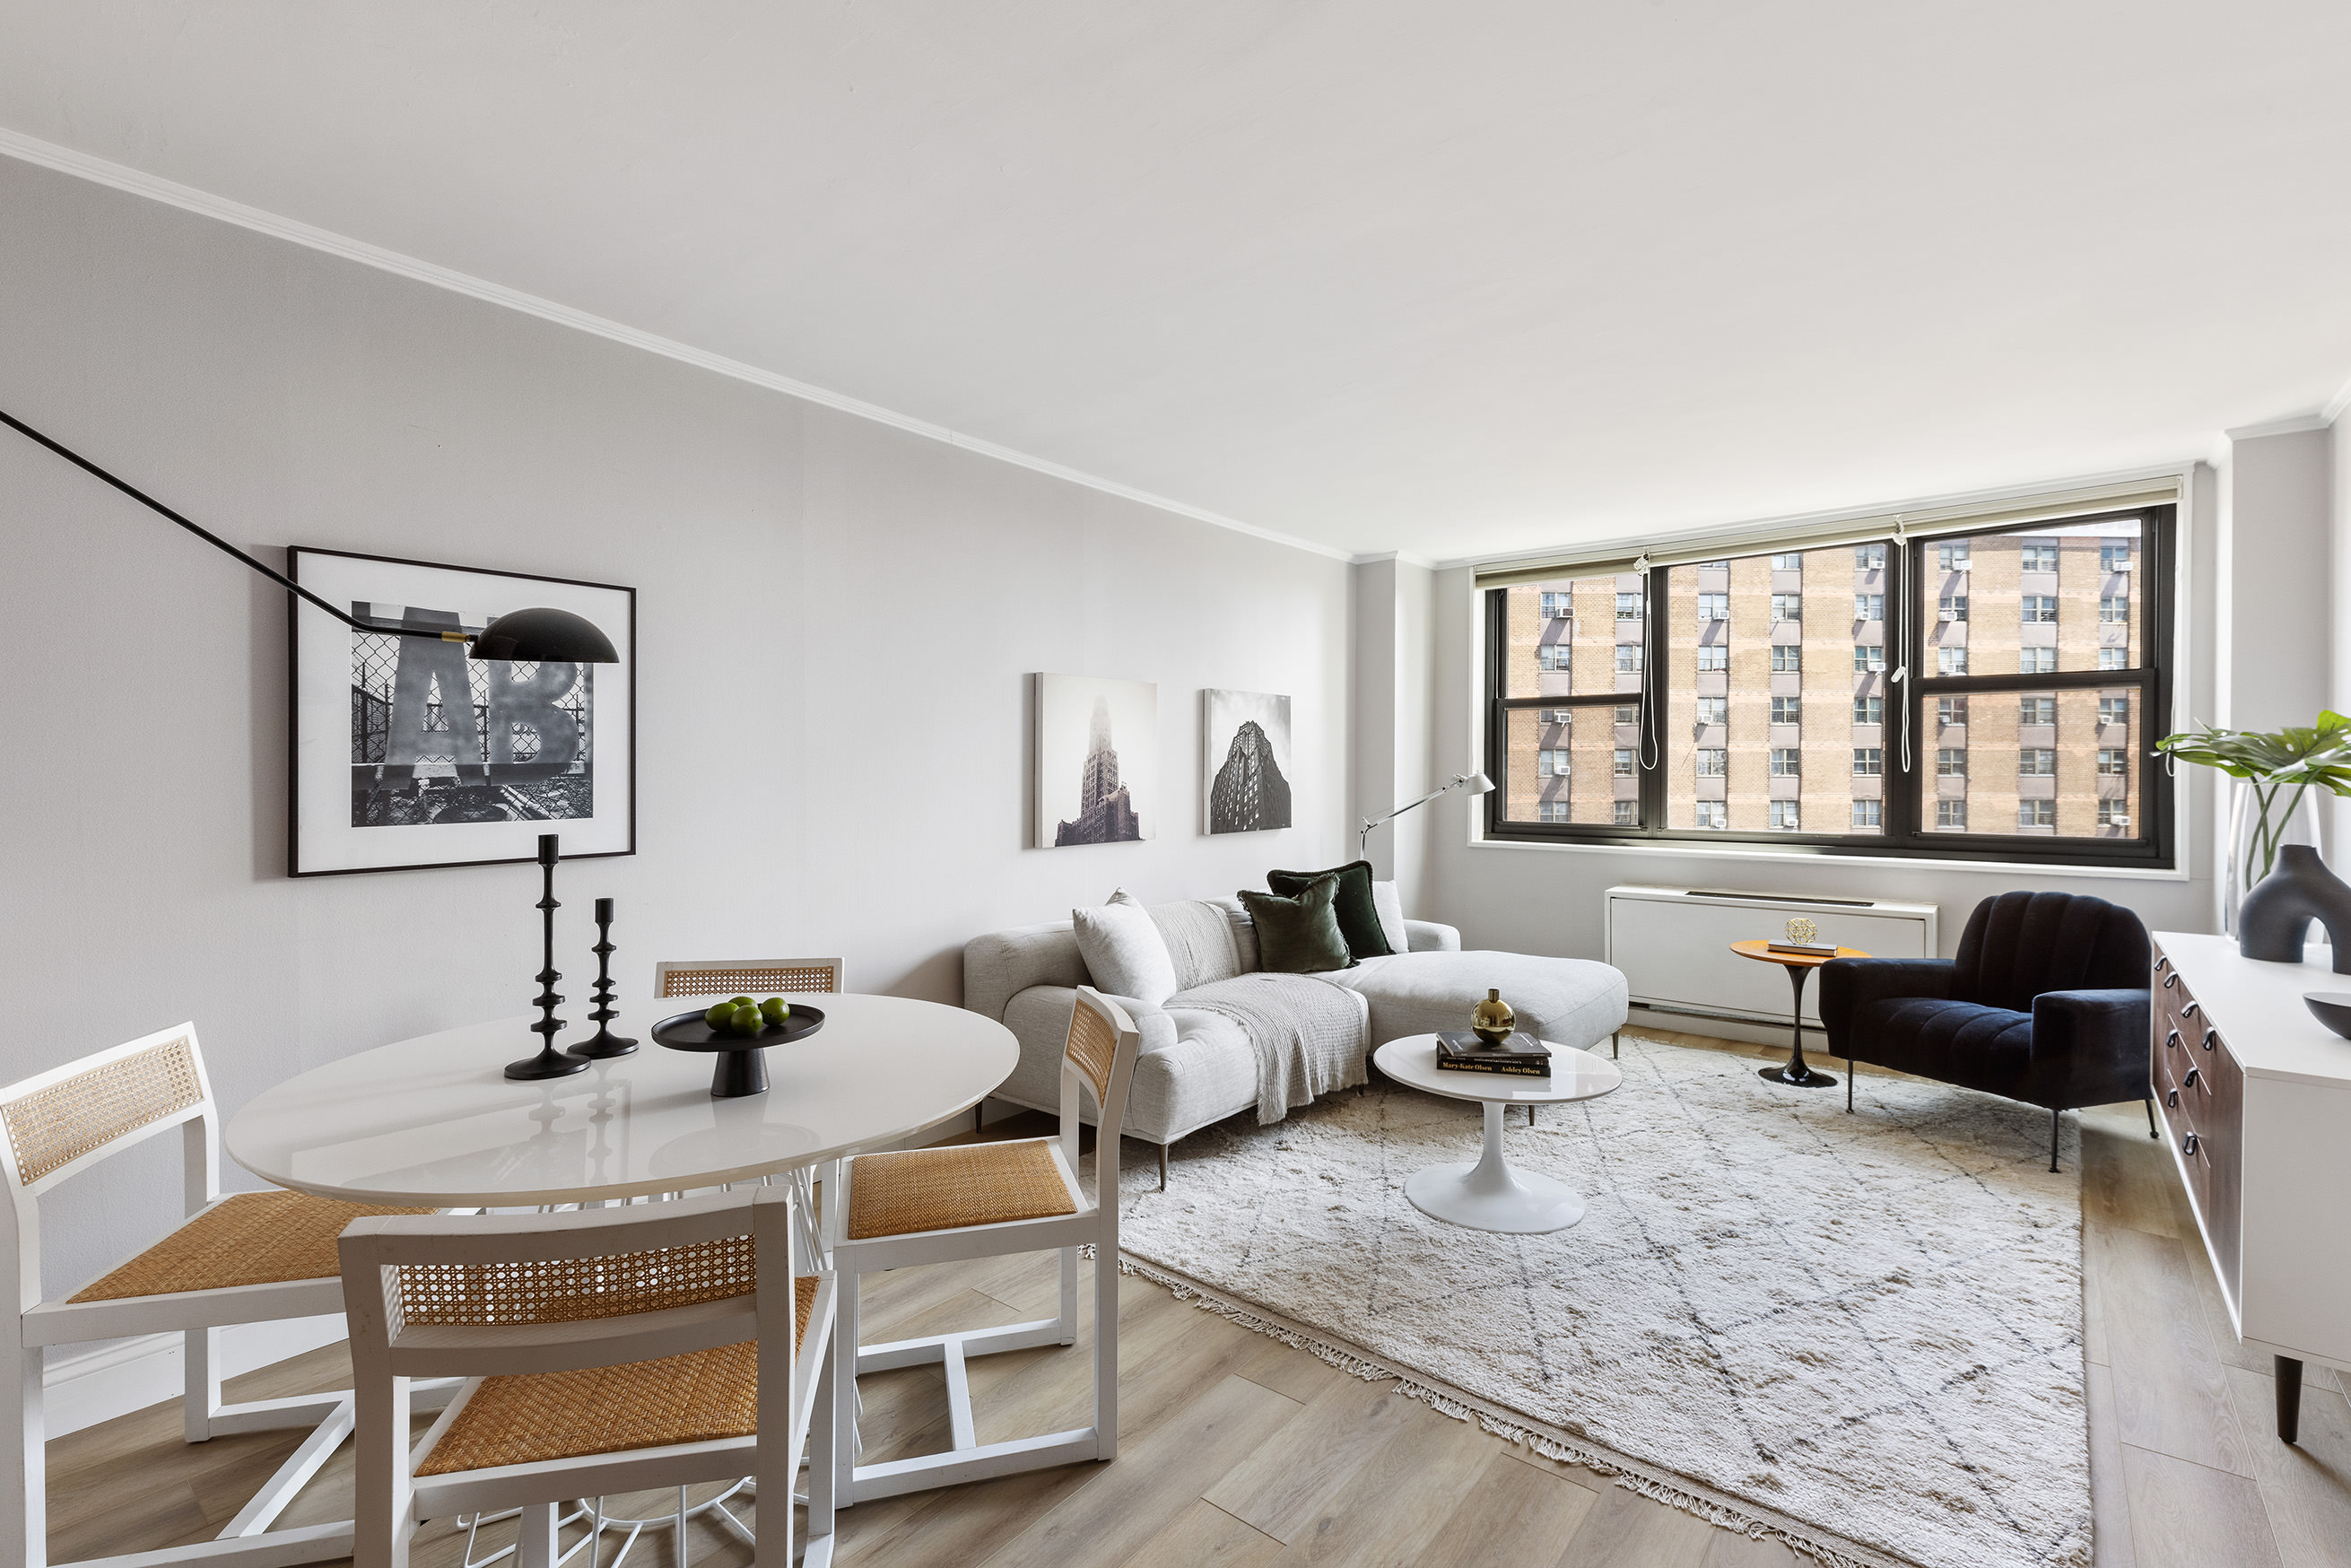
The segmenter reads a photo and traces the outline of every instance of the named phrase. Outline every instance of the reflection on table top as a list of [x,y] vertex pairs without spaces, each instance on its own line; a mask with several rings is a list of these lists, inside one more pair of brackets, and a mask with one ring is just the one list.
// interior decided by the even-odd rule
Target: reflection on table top
[[[304,1073],[257,1096],[229,1122],[225,1145],[246,1169],[287,1187],[354,1201],[411,1205],[507,1207],[633,1197],[758,1178],[899,1139],[971,1106],[1003,1082],[1018,1060],[1017,1041],[1000,1024],[963,1009],[905,998],[845,994],[810,998],[828,1015],[823,1029],[799,1042],[768,1048],[768,1093],[725,1101],[709,1095],[714,1056],[669,1051],[651,1041],[653,1024],[692,1005],[674,998],[621,1004],[613,1032],[639,1040],[639,1051],[562,1079],[521,1082],[503,1077],[504,1065],[537,1051],[528,1016],[474,1024],[368,1051]],[[574,1025],[558,1043],[583,1041],[593,1029]]]

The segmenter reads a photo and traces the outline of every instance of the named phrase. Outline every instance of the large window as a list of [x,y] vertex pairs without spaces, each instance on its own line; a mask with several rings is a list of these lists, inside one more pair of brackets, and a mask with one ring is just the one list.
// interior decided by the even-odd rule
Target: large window
[[2166,507],[1897,542],[1782,550],[1492,589],[1487,598],[1490,694],[1489,837],[1630,843],[1699,835],[1842,852],[2158,866],[2172,863],[2170,801],[2147,751],[2169,706],[2166,668],[2173,510]]

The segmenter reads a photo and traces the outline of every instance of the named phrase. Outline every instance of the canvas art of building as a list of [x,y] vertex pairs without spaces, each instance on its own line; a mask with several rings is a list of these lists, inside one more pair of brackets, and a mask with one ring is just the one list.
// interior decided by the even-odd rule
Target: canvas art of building
[[1292,826],[1290,697],[1287,695],[1210,688],[1203,692],[1203,822],[1210,835],[1283,829]]
[[1038,846],[1057,847],[1146,840],[1156,836],[1156,687],[1154,684],[1052,674],[1038,675]]

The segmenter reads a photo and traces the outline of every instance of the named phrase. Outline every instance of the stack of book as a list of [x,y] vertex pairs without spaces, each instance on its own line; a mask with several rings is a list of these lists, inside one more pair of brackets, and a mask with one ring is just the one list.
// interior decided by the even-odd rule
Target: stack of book
[[1538,1039],[1520,1030],[1499,1043],[1490,1043],[1470,1031],[1445,1031],[1437,1036],[1435,1064],[1439,1070],[1549,1078],[1552,1074],[1550,1050]]
[[1834,957],[1839,950],[1837,944],[1814,942],[1802,943],[1774,939],[1767,942],[1767,951],[1799,956]]

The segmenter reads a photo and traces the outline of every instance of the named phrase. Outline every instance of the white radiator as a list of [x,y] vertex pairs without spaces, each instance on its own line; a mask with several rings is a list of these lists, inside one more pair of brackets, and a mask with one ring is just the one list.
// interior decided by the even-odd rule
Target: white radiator
[[[1801,897],[1769,893],[1636,885],[1614,886],[1606,891],[1606,960],[1625,975],[1633,1005],[1691,1015],[1785,1024],[1789,1017],[1792,986],[1782,967],[1740,956],[1729,949],[1731,942],[1751,938],[1783,939],[1786,921],[1800,916],[1814,922],[1818,940],[1856,948],[1876,956],[1918,958],[1938,956],[1937,904]],[[1815,977],[1805,987],[1803,1018],[1817,1027],[1819,983]]]

